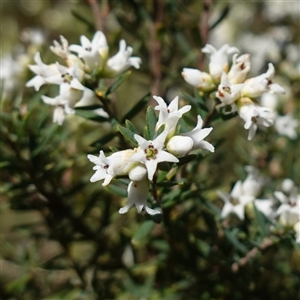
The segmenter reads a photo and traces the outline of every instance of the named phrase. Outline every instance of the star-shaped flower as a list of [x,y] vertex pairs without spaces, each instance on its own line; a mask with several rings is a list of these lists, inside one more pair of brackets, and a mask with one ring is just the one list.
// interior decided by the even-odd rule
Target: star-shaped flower
[[71,51],[78,53],[78,57],[82,58],[90,71],[98,68],[102,67],[102,64],[106,59],[108,52],[108,48],[107,41],[105,36],[102,31],[97,31],[91,41],[83,35],[80,38],[81,46],[77,45],[71,45],[67,48]]
[[249,130],[248,136],[248,140],[252,140],[257,130],[258,126],[265,127],[270,127],[274,122],[274,115],[275,117],[273,110],[268,108],[253,104],[249,104],[251,105],[244,105],[240,107],[238,111],[239,115],[245,122],[244,128],[248,130]]
[[97,171],[95,173],[90,180],[92,182],[98,181],[104,179],[103,186],[108,185],[115,176],[127,174],[133,164],[128,159],[134,154],[134,150],[129,149],[127,150],[119,151],[114,153],[108,157],[105,157],[104,151],[100,151],[99,157],[90,154],[86,157],[96,165],[92,168]]
[[227,72],[229,67],[228,62],[229,56],[235,53],[238,53],[239,51],[240,50],[235,47],[231,47],[227,44],[224,45],[218,50],[210,44],[206,44],[206,45],[202,50],[203,53],[206,53],[210,55],[209,70],[210,75],[214,78],[216,82],[219,82],[223,71]]
[[137,152],[131,156],[129,160],[135,162],[143,163],[146,167],[148,172],[148,180],[152,180],[157,167],[157,164],[161,162],[173,162],[175,163],[179,161],[175,156],[163,150],[165,147],[165,141],[168,133],[168,129],[166,125],[166,127],[162,133],[152,141],[153,140],[147,140],[140,136],[136,134],[134,136],[135,140],[137,141],[139,146]]
[[191,138],[193,141],[193,145],[192,150],[197,149],[205,149],[211,151],[209,152],[214,152],[214,146],[208,142],[203,140],[210,134],[210,132],[214,129],[211,127],[202,129],[203,124],[203,120],[199,114],[197,117],[197,124],[195,128],[191,131],[187,133],[182,133],[182,136],[186,136]]
[[36,65],[29,65],[30,70],[36,74],[36,76],[34,77],[26,83],[26,87],[34,87],[36,91],[39,91],[40,87],[44,84],[50,83],[47,80],[47,78],[54,76],[58,74],[59,74],[59,70],[58,70],[56,65],[55,64],[49,65],[44,64],[42,60],[41,59],[40,54],[41,53],[37,52],[34,57],[34,62],[35,60]]
[[250,202],[254,200],[254,197],[252,196],[247,195],[243,193],[242,182],[238,181],[233,188],[233,189],[230,194],[227,194],[221,191],[217,191],[217,193],[222,200],[224,201],[225,205],[224,205],[222,210],[221,215],[222,218],[226,218],[230,213],[233,213],[237,215],[237,216],[240,220],[244,220],[245,206]]
[[118,53],[113,56],[114,57],[109,58],[106,64],[105,68],[103,72],[103,75],[107,77],[113,77],[118,75],[129,69],[132,66],[137,69],[139,69],[141,62],[141,58],[137,57],[131,57],[133,51],[132,47],[128,46],[126,46],[126,44],[125,40],[121,40],[120,42],[119,49]]
[[254,98],[261,96],[262,94],[266,92],[270,92],[284,94],[285,90],[278,84],[271,81],[274,79],[275,73],[275,69],[272,63],[269,63],[267,72],[260,75],[259,76],[247,79],[244,83],[243,89],[241,91],[243,97],[247,97]]
[[184,113],[188,112],[191,108],[190,104],[182,107],[183,108],[178,109],[178,103],[179,99],[177,95],[173,100],[172,100],[168,106],[167,105],[163,98],[157,96],[153,96],[153,97],[159,105],[155,106],[155,110],[159,110],[159,116],[158,121],[156,125],[156,129],[158,129],[162,124],[166,124],[166,125],[169,129],[169,130],[168,134],[172,135],[175,131],[177,123]]

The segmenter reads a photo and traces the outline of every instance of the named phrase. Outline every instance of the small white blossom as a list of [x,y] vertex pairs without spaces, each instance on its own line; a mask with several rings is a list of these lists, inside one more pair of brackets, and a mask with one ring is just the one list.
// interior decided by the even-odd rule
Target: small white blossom
[[168,142],[167,144],[167,148],[168,152],[169,152],[177,157],[182,157],[188,154],[192,149],[194,144],[193,139],[187,136],[173,136]]
[[279,217],[280,215],[280,220],[283,224],[291,226],[300,221],[300,195],[298,192],[298,188],[294,185],[290,192],[291,193],[286,193],[286,194],[280,191],[277,191],[274,193],[276,198],[281,202],[281,204],[277,210],[276,213]]
[[241,93],[240,92],[243,87],[243,84],[231,84],[226,73],[224,72],[223,72],[220,85],[218,86],[218,90],[216,93],[216,97],[217,97],[221,100],[224,105],[231,105],[241,97]]
[[161,214],[161,210],[152,209],[147,206],[147,197],[149,189],[149,182],[146,178],[145,180],[139,181],[131,181],[128,186],[128,201],[126,205],[120,209],[119,208],[119,213],[122,214],[127,213],[132,206],[134,205],[136,208],[138,213],[142,213],[143,214],[146,212],[151,215]]
[[191,131],[186,133],[182,133],[182,136],[189,137],[193,140],[193,146],[192,150],[197,149],[205,149],[211,151],[209,152],[214,152],[214,146],[209,143],[209,142],[203,140],[205,139],[213,129],[212,127],[202,129],[203,123],[203,121],[200,115],[198,115],[197,120],[197,124],[195,128]]
[[259,106],[254,104],[249,104],[251,105],[244,105],[238,109],[239,116],[245,121],[244,129],[249,130],[248,136],[248,140],[252,140],[255,134],[258,127],[259,126],[264,127],[268,127],[274,124],[274,113],[271,109]]
[[237,54],[233,54],[233,63],[228,73],[228,78],[231,84],[236,84],[244,82],[248,73],[250,69],[250,54],[244,54],[238,57],[237,58]]
[[275,75],[275,69],[272,63],[269,63],[267,72],[260,75],[259,76],[247,79],[244,83],[245,84],[241,92],[243,97],[248,97],[253,98],[261,96],[263,93],[268,92],[279,93],[284,94],[285,92],[283,88],[278,84],[272,82],[273,79]]
[[288,138],[292,139],[296,139],[297,137],[297,133],[296,129],[299,125],[299,122],[296,118],[295,120],[291,114],[288,114],[284,116],[280,116],[278,115],[275,120],[275,128],[279,135],[287,136]]
[[242,186],[243,191],[245,194],[250,195],[256,198],[261,192],[262,188],[266,184],[267,180],[267,179],[259,174],[259,170],[255,168],[252,166],[246,166],[245,169],[247,173],[247,178],[243,181]]
[[129,160],[135,162],[143,163],[146,167],[148,172],[148,180],[152,180],[157,167],[157,164],[161,162],[173,162],[175,163],[179,161],[175,156],[163,150],[165,146],[164,147],[165,142],[168,132],[167,125],[165,129],[158,137],[156,137],[153,141],[149,141],[140,136],[136,134],[134,136],[139,146],[137,152],[132,155]]
[[132,47],[128,46],[126,48],[126,44],[125,40],[121,40],[120,43],[119,48],[119,52],[115,55],[113,57],[109,58],[106,64],[103,74],[108,77],[113,77],[118,75],[122,73],[128,69],[132,66],[137,69],[139,69],[141,62],[141,58],[137,57],[131,57],[133,51]]
[[168,107],[166,103],[162,98],[157,96],[153,96],[153,97],[159,105],[155,106],[155,110],[159,110],[159,116],[158,121],[156,125],[156,129],[158,129],[162,124],[166,124],[166,125],[169,129],[168,135],[169,134],[170,135],[174,134],[175,129],[178,122],[182,115],[187,112],[191,109],[190,105],[183,106],[182,108],[178,109],[178,101],[179,99],[177,95],[170,103]]
[[244,220],[245,208],[246,205],[250,202],[254,200],[254,197],[250,195],[244,194],[243,190],[242,183],[241,181],[237,181],[230,194],[225,193],[221,191],[217,191],[218,196],[223,200],[225,204],[221,212],[221,216],[222,218],[226,218],[229,214],[234,213],[240,220]]
[[29,65],[30,70],[36,74],[33,78],[26,83],[26,87],[34,87],[36,91],[39,91],[40,87],[44,84],[50,83],[47,80],[47,78],[60,74],[58,68],[57,70],[57,65],[54,64],[50,65],[45,65],[41,59],[40,54],[41,53],[37,52],[34,57],[34,62],[35,60],[36,65]]
[[97,171],[95,173],[90,180],[92,182],[98,181],[104,179],[103,186],[107,186],[115,176],[127,174],[133,164],[129,162],[129,158],[134,154],[134,150],[128,149],[129,150],[118,151],[107,157],[105,157],[104,151],[100,151],[99,157],[90,154],[86,157],[96,165],[92,168]]
[[218,51],[216,48],[209,44],[207,44],[202,50],[203,53],[206,53],[210,55],[209,70],[210,75],[213,77],[216,82],[219,82],[222,74],[224,71],[227,72],[229,67],[228,60],[229,56],[235,53],[237,53],[240,51],[235,47],[231,47],[227,44],[223,45]]
[[101,31],[97,31],[91,41],[86,37],[82,35],[80,38],[81,46],[77,45],[71,45],[67,48],[71,51],[78,53],[78,57],[82,58],[90,71],[102,67],[103,62],[105,61],[108,53],[108,48],[107,41],[105,35]]
[[257,209],[261,212],[267,217],[270,219],[274,219],[275,215],[275,212],[273,207],[274,203],[273,199],[256,199],[255,198],[254,203]]
[[195,87],[202,91],[207,92],[214,90],[216,86],[215,85],[211,76],[211,75],[205,72],[201,72],[200,70],[196,69],[188,68],[184,68],[182,73],[181,74],[186,82],[194,87]]

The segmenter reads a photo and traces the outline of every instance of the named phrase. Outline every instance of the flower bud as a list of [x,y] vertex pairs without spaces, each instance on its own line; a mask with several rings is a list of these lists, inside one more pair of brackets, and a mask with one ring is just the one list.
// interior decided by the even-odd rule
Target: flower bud
[[180,157],[184,156],[189,152],[192,150],[194,143],[193,144],[193,139],[187,136],[173,136],[169,141],[167,144],[167,150],[174,155],[178,157]]
[[200,70],[188,68],[184,68],[182,73],[181,73],[186,82],[202,91],[207,92],[214,90],[216,86],[215,85],[211,76],[211,75],[205,72],[201,72]]
[[137,165],[130,171],[128,175],[129,175],[130,180],[135,181],[141,181],[145,179],[147,174],[147,169],[144,167],[140,165]]

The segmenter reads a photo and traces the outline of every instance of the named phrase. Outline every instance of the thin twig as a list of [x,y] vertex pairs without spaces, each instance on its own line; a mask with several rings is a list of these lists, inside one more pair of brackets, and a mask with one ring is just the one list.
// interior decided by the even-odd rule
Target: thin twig
[[[211,14],[212,0],[204,0],[203,5],[203,12],[200,19],[198,24],[199,28],[199,32],[203,46],[208,42],[209,34],[209,29],[210,31],[209,24],[208,25],[210,14]],[[200,56],[198,68],[201,70],[205,69],[204,68],[204,55],[200,50]]]
[[161,45],[158,39],[157,38],[157,31],[163,19],[163,1],[161,0],[155,0],[153,1],[154,9],[154,14],[153,21],[150,26],[150,66],[153,78],[153,82],[151,90],[152,95],[160,95],[160,91],[161,71],[160,65],[161,61]]
[[100,8],[98,4],[97,0],[87,0],[87,1],[91,7],[93,12],[95,23],[96,30],[103,31],[103,27],[102,20],[103,16],[102,16]]
[[233,263],[231,268],[233,272],[236,272],[242,267],[249,263],[250,260],[256,256],[259,252],[260,251],[262,251],[268,248],[274,244],[274,242],[269,238],[265,238],[259,246],[257,247],[252,248],[245,256],[238,261],[234,263]]

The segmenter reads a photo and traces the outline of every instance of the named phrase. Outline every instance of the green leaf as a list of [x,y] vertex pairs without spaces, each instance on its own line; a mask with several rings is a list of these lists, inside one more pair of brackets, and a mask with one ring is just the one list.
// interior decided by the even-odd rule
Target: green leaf
[[258,223],[259,228],[263,237],[267,236],[269,232],[269,230],[267,226],[266,225],[265,219],[263,213],[258,210],[255,205],[255,203],[253,203],[253,206],[257,223]]
[[141,225],[135,233],[132,239],[132,243],[137,242],[146,237],[151,233],[153,229],[155,224],[154,223],[152,220],[147,220]]
[[240,242],[237,238],[230,230],[226,229],[225,230],[225,235],[227,239],[232,245],[235,248],[244,254],[246,254],[248,252],[247,247]]
[[139,134],[138,130],[136,128],[132,122],[128,120],[126,120],[125,123],[127,128],[131,131],[136,134]]
[[199,156],[200,155],[192,154],[190,155],[188,155],[184,157],[179,158],[179,162],[175,164],[177,164],[177,166],[180,166],[188,163],[192,161],[193,160],[197,159]]
[[157,117],[153,107],[149,106],[147,109],[146,116],[146,124],[148,133],[151,140],[154,139],[155,133],[155,129],[157,122]]
[[76,115],[80,116],[87,119],[98,122],[107,122],[109,121],[108,118],[103,117],[96,114],[94,113],[96,112],[84,109],[77,107],[79,108],[75,108]]
[[122,197],[127,197],[127,190],[119,186],[115,185],[111,183],[108,186],[107,184],[107,189],[111,191],[117,195],[121,196]]
[[90,146],[94,147],[98,147],[107,143],[113,139],[116,135],[116,133],[114,132],[112,133],[110,133],[93,142]]
[[191,103],[193,105],[197,107],[199,107],[203,110],[207,112],[208,110],[205,104],[201,102],[202,98],[196,98],[192,96],[187,93],[183,92],[184,93],[181,93],[184,98],[185,99]]
[[60,128],[56,125],[52,125],[45,133],[44,131],[44,137],[43,139],[36,148],[32,152],[32,157],[36,156],[37,155],[42,151],[49,141],[50,141]]
[[146,95],[134,105],[135,106],[128,111],[123,117],[121,123],[123,123],[126,119],[130,119],[136,116],[145,106],[149,101],[150,97],[150,93],[149,93]]
[[130,76],[131,72],[130,70],[128,71],[122,75],[118,77],[118,78],[108,89],[105,94],[105,98],[106,97],[119,88],[120,84],[121,86],[123,82]]
[[155,133],[153,139],[153,140],[157,137],[164,131],[166,124],[162,124]]
[[117,128],[120,133],[129,141],[135,146],[138,146],[138,144],[135,139],[134,136],[134,132],[133,132],[125,127],[124,127],[120,125],[118,125]]

